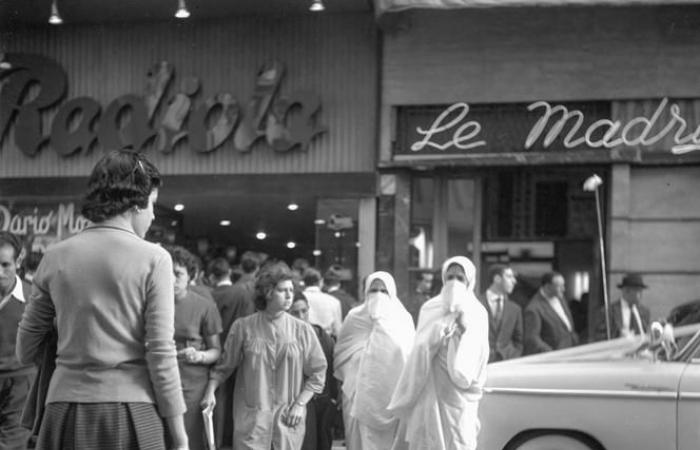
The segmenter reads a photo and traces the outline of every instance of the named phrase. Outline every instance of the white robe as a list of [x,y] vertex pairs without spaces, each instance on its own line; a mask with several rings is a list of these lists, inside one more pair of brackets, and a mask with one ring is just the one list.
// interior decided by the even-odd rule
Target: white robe
[[[348,450],[389,450],[394,439],[398,422],[397,418],[387,410],[391,395],[412,346],[415,334],[412,318],[395,296],[395,287],[392,292],[393,282],[383,278],[388,285],[390,293],[383,305],[377,310],[367,302],[351,310],[342,326],[334,353],[335,377],[342,381],[343,415],[346,431],[346,445]],[[372,280],[371,275],[367,282],[368,286]]]
[[[486,366],[489,354],[488,335],[488,313],[470,290],[465,290],[456,302],[446,299],[444,293],[426,302],[421,309],[414,347],[394,391],[389,410],[401,417],[401,422],[397,437],[392,448],[396,450],[472,450],[476,448],[479,428],[478,405],[486,379]],[[461,310],[466,320],[466,328],[463,334],[456,325]]]

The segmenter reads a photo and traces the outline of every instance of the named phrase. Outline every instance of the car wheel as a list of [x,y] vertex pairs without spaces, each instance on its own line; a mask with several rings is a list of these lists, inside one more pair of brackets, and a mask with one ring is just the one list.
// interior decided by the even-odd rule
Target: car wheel
[[561,434],[542,434],[530,438],[509,448],[509,450],[572,450],[597,450],[599,446],[592,446],[577,437]]

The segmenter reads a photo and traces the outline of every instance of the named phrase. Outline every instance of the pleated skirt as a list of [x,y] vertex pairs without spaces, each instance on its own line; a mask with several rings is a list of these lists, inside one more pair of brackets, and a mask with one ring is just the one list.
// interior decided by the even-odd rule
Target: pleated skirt
[[36,445],[37,450],[144,450],[165,450],[164,427],[154,405],[149,403],[79,403],[59,402],[47,404],[44,414]]

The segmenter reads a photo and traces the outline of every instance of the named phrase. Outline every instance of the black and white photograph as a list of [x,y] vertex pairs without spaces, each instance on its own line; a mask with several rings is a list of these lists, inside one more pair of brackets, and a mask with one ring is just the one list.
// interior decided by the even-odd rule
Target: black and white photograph
[[0,0],[0,450],[700,450],[700,0]]

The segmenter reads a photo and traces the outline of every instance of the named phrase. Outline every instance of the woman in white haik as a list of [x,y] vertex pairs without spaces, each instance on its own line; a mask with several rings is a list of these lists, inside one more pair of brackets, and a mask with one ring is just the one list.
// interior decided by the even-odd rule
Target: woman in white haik
[[486,379],[486,366],[489,354],[488,335],[488,314],[473,293],[476,269],[467,257],[452,257],[443,264],[442,273],[444,285],[440,294],[425,303],[420,310],[414,347],[397,384],[388,409],[400,417],[400,426],[393,446],[395,450],[415,450],[420,449],[443,450],[472,450],[476,448],[479,423],[477,414],[478,406]]
[[386,410],[395,384],[408,357],[415,335],[413,320],[396,295],[396,286],[393,278],[388,272],[376,272],[367,277],[365,284],[365,302],[350,311],[341,328],[334,352],[335,377],[342,382],[343,416],[345,427],[346,446],[348,450],[387,450],[391,447],[399,421]]

